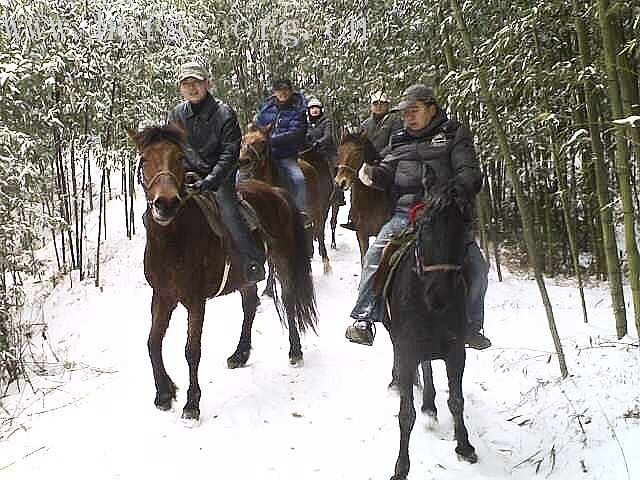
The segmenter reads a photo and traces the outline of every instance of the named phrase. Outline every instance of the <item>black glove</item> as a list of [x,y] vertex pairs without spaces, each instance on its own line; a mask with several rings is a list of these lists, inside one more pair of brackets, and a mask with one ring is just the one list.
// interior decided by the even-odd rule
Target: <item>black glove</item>
[[315,140],[311,146],[311,150],[316,150],[320,149],[321,145],[320,141],[316,140],[316,142]]
[[204,178],[197,181],[189,186],[192,188],[201,192],[215,191],[219,188],[221,184],[220,180],[211,174],[209,174]]

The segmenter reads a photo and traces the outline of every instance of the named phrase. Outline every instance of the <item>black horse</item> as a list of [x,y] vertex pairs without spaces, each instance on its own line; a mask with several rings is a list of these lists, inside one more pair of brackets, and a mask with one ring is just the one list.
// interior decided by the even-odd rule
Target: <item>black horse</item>
[[416,416],[413,399],[413,383],[418,364],[422,362],[424,383],[422,411],[435,419],[437,412],[430,360],[439,359],[445,360],[449,386],[448,405],[455,422],[456,453],[461,458],[474,464],[477,460],[475,450],[469,441],[463,418],[463,406],[462,379],[465,365],[466,287],[462,271],[466,248],[465,237],[471,215],[471,202],[457,195],[453,183],[449,181],[438,185],[427,186],[423,213],[416,220],[416,242],[400,259],[391,287],[388,301],[390,315],[384,321],[390,334],[394,352],[394,368],[400,393],[399,423],[400,427],[400,447],[393,480],[406,479],[410,466],[408,448],[409,440]]

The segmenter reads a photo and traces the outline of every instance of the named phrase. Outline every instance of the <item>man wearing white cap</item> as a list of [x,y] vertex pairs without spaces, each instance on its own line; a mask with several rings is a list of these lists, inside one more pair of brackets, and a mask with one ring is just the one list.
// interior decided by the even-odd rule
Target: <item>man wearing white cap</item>
[[[403,128],[402,121],[390,112],[388,96],[382,91],[376,91],[371,93],[370,102],[370,116],[362,123],[361,127],[367,134],[368,139],[370,140],[378,153],[388,146],[392,134],[397,131]],[[358,228],[353,224],[350,213],[348,223],[341,224],[342,227],[354,231]]]
[[177,78],[178,88],[184,100],[168,113],[168,122],[180,125],[186,132],[186,141],[183,160],[187,172],[193,172],[199,179],[190,187],[203,192],[214,191],[223,221],[228,230],[244,264],[244,272],[246,283],[255,283],[263,279],[265,275],[264,266],[265,254],[257,245],[239,208],[240,200],[236,192],[235,183],[241,140],[241,132],[235,111],[229,106],[209,93],[209,76],[207,70],[197,62],[189,62],[180,66]]

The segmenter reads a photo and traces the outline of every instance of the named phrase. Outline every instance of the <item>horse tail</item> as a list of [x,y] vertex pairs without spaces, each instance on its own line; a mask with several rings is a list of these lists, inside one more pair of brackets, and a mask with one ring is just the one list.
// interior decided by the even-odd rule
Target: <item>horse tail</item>
[[316,305],[315,293],[311,271],[311,265],[306,246],[306,234],[301,216],[295,206],[292,198],[285,190],[271,186],[259,181],[250,180],[239,184],[238,189],[244,199],[248,201],[256,211],[266,235],[269,264],[281,286],[280,296],[274,283],[270,285],[272,297],[281,322],[286,325],[291,321],[301,332],[306,332],[309,328],[315,332],[318,319]]
[[291,254],[287,256],[288,266],[285,270],[286,274],[279,277],[282,288],[283,301],[290,316],[294,318],[299,330],[304,332],[310,327],[316,334],[317,316],[315,293],[311,268],[311,263],[307,249],[307,237],[302,218],[299,212],[293,205],[293,200],[289,195],[287,199],[291,206],[293,242],[294,250]]

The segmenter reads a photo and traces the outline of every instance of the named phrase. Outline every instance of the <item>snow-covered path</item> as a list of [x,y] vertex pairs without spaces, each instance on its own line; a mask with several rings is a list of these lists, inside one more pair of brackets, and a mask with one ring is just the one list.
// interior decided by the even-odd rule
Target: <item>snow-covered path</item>
[[[320,334],[303,337],[304,368],[288,366],[288,341],[269,299],[263,299],[254,326],[252,356],[246,369],[228,370],[225,362],[236,346],[242,318],[239,293],[207,302],[200,375],[202,391],[200,426],[190,429],[179,419],[189,382],[184,354],[186,314],[180,307],[174,315],[164,345],[165,364],[180,389],[173,411],[161,412],[153,407],[154,385],[146,348],[151,292],[142,275],[143,233],[128,242],[121,232],[110,232],[100,290],[91,281],[59,284],[42,311],[49,326],[44,348],[50,352],[42,374],[4,400],[0,436],[0,478],[5,479],[218,478],[251,479],[382,479],[391,477],[398,449],[397,399],[386,391],[392,361],[388,334],[380,328],[374,347],[353,345],[343,338],[359,277],[359,260],[354,233],[341,230],[336,251],[330,251],[333,273],[324,277],[321,262],[314,260],[314,277],[320,315]],[[640,478],[640,364],[638,350],[636,336],[616,341],[606,288],[598,285],[587,290],[591,324],[583,325],[576,288],[570,284],[549,286],[572,377],[562,382],[535,283],[506,274],[505,282],[497,283],[493,270],[488,294],[486,329],[495,346],[484,352],[469,351],[464,382],[466,425],[481,460],[475,466],[458,461],[454,452],[453,426],[446,404],[446,377],[442,361],[434,364],[440,424],[428,431],[419,413],[411,440],[411,479],[524,479],[549,474],[554,478],[617,479]],[[112,218],[117,218],[118,204],[112,204]]]

